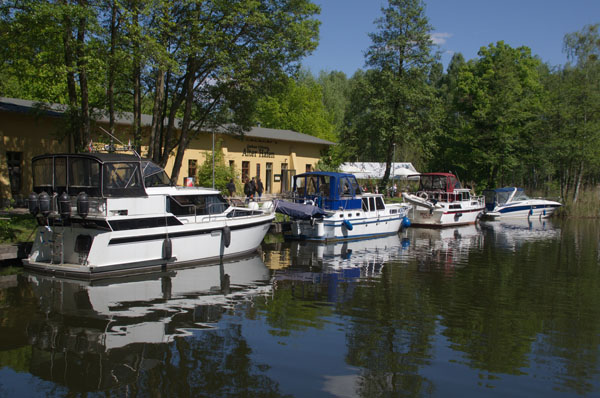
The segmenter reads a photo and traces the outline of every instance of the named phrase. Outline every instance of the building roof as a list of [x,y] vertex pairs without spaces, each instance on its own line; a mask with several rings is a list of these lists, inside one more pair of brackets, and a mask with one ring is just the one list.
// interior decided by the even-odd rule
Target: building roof
[[[48,116],[61,117],[68,108],[67,105],[46,103],[28,100],[0,97],[0,110],[5,112],[42,114]],[[335,143],[313,136],[289,130],[267,128],[261,127],[252,127],[250,131],[244,132],[244,136],[258,138],[315,144],[328,145],[335,145]],[[115,116],[117,124],[131,125],[133,118],[133,114],[129,112],[117,112]],[[98,122],[106,123],[110,122],[106,111],[94,111],[94,120]],[[152,120],[152,115],[143,114],[141,117],[141,126],[151,126]],[[181,121],[177,120],[176,125]]]

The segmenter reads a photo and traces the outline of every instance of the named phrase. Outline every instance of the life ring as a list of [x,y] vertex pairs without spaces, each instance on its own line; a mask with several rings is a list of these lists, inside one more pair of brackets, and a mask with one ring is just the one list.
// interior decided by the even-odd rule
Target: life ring
[[421,192],[417,194],[417,196],[425,200],[428,200],[428,194],[425,192]]

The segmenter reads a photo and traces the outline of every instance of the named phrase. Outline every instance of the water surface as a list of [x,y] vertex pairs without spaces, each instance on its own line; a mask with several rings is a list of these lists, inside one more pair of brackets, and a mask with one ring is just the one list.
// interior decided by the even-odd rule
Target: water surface
[[474,226],[437,230],[412,228],[392,237],[327,245],[300,242],[264,243],[260,254],[222,264],[176,270],[150,276],[89,283],[55,279],[27,273],[1,279],[0,372],[0,396],[31,396],[308,397],[450,397],[551,397],[600,396],[600,228],[597,223],[578,221],[564,223],[535,221],[514,223],[490,222]]

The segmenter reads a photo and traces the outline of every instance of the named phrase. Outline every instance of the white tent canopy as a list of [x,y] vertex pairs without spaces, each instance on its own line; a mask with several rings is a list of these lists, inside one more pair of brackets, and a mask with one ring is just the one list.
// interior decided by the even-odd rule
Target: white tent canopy
[[[386,167],[386,163],[368,162],[354,162],[350,163],[343,163],[340,167],[340,171],[346,173],[354,174],[357,179],[382,179],[384,175]],[[390,178],[402,178],[406,179],[409,175],[419,174],[419,173],[410,162],[394,162],[390,171]]]

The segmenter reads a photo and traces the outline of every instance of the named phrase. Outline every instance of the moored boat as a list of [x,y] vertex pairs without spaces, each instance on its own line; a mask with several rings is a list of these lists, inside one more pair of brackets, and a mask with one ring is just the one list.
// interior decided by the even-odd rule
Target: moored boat
[[558,202],[540,198],[529,198],[522,188],[514,187],[503,187],[484,191],[486,209],[484,213],[485,217],[490,219],[505,218],[516,218],[539,217],[546,218],[551,216],[562,204]]
[[115,153],[89,153],[43,155],[32,158],[34,191],[28,199],[30,212],[36,216],[39,225],[29,257],[24,260],[24,267],[61,276],[89,279],[125,274],[150,272],[167,267],[228,258],[253,252],[261,243],[274,217],[272,210],[232,207],[221,195],[219,191],[204,188],[171,186],[169,179],[162,168],[136,155]]
[[402,225],[408,225],[407,213],[410,207],[405,204],[386,204],[382,194],[366,193],[362,191],[354,175],[345,173],[329,172],[307,172],[294,177],[292,197],[291,201],[274,201],[276,211],[289,216],[292,220],[291,233],[291,238],[300,239],[326,241],[336,240],[357,239],[394,234],[398,233]]
[[435,227],[441,227],[474,224],[482,213],[484,209],[484,196],[474,196],[469,188],[463,188],[456,176],[449,173],[423,173],[418,175],[419,179],[419,187],[416,193],[403,192],[402,196],[406,202],[410,203],[413,207],[408,213],[412,226]]

